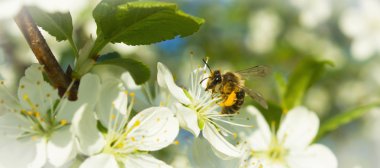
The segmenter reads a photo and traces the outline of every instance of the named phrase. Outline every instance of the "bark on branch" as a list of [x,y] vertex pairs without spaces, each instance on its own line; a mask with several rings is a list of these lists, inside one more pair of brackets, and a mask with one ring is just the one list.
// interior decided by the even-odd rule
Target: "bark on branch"
[[[63,70],[60,66],[55,57],[51,51],[45,40],[34,21],[28,11],[24,6],[14,19],[19,28],[22,32],[30,47],[38,60],[40,64],[44,65],[45,72],[52,83],[54,87],[58,88],[60,96],[62,96],[70,85],[71,79],[68,75],[65,74]],[[70,99],[76,99],[76,95],[69,94]]]

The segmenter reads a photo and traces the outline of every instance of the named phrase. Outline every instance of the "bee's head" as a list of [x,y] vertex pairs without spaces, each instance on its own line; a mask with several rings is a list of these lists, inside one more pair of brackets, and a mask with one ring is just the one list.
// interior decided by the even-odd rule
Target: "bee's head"
[[212,72],[207,83],[206,91],[207,90],[214,88],[214,87],[222,82],[222,76],[220,70],[216,70]]

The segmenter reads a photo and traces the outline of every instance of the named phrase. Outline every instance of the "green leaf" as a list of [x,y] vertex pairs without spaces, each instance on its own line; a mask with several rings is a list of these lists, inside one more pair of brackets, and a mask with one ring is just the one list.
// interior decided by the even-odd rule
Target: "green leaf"
[[318,61],[310,59],[305,59],[307,60],[303,60],[300,64],[299,63],[291,75],[283,98],[282,99],[282,105],[285,112],[294,107],[300,105],[307,90],[316,80],[320,78],[321,74],[324,72],[326,65],[332,65],[332,63],[328,61]]
[[178,9],[176,4],[163,2],[128,2],[117,0],[106,0],[98,4],[93,13],[94,18],[97,24],[97,31],[98,37],[94,46],[94,51],[90,53],[93,55],[97,53],[109,42],[115,43],[120,42],[130,45],[144,45],[171,39],[175,38],[177,36],[183,37],[191,35],[199,29],[200,25],[204,23],[204,20],[187,14]]
[[123,69],[123,71],[129,71],[134,80],[135,80],[136,84],[141,84],[147,81],[150,77],[150,72],[148,67],[142,63],[133,59],[127,58],[114,58],[116,59],[111,59],[105,60],[101,62],[99,62],[94,66],[115,66],[119,67]]
[[65,13],[61,13],[57,12],[53,13],[48,13],[36,7],[32,7],[28,8],[30,13],[36,24],[42,28],[46,31],[51,35],[55,37],[57,41],[70,40],[72,39],[73,25],[71,16],[69,12]]
[[115,52],[111,52],[100,56],[97,60],[97,62],[103,62],[107,60],[113,59],[117,59],[122,57],[121,56],[119,53]]
[[278,94],[281,99],[283,98],[287,87],[287,83],[285,78],[282,74],[278,73],[274,73],[274,75],[275,79],[278,92]]
[[337,115],[329,119],[325,122],[322,124],[316,137],[313,141],[317,141],[328,133],[332,131],[337,129],[339,127],[349,123],[361,117],[372,109],[372,108],[380,106],[380,102],[375,102],[377,103],[373,103],[359,107],[358,107],[354,109]]

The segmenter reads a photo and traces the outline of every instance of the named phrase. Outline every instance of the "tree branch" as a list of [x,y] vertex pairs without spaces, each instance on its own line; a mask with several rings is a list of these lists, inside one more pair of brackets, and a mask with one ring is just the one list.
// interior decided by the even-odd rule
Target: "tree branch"
[[[54,87],[58,88],[60,96],[63,96],[69,86],[72,78],[65,74],[63,70],[60,66],[55,57],[51,51],[45,40],[29,13],[27,9],[24,6],[14,19],[19,28],[22,32],[29,45],[36,57],[40,64],[44,65],[45,72],[52,83]],[[76,100],[76,94],[69,94],[69,98],[72,100]],[[70,90],[75,90],[75,87]]]

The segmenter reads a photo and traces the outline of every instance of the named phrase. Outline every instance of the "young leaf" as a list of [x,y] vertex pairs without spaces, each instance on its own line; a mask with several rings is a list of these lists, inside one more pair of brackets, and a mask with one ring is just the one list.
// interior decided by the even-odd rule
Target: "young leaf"
[[100,66],[115,66],[119,67],[123,69],[124,70],[120,72],[124,72],[125,70],[129,71],[134,80],[135,80],[136,84],[141,84],[147,81],[150,77],[150,72],[148,67],[142,63],[133,59],[127,58],[113,58],[115,59],[110,59],[99,62],[96,65],[95,63],[95,67]]
[[318,79],[324,70],[326,65],[327,64],[332,65],[332,63],[327,61],[318,61],[310,59],[307,59],[300,63],[291,74],[286,90],[284,94],[282,105],[284,110],[286,111],[298,105],[300,105],[305,93],[310,86]]
[[355,109],[339,114],[334,117],[331,118],[322,124],[317,135],[314,140],[315,141],[317,141],[325,135],[330,132],[337,129],[339,127],[349,123],[361,117],[372,109],[372,108],[380,106],[380,102],[376,102],[378,103],[374,103],[355,108]]
[[72,39],[73,25],[71,16],[69,12],[65,13],[61,13],[57,12],[55,13],[48,13],[36,7],[32,7],[28,8],[30,13],[36,24],[42,28],[46,31],[51,35],[55,37],[57,41],[70,40]]
[[163,2],[132,2],[122,3],[126,1],[114,0],[105,0],[98,4],[93,13],[93,15],[97,25],[97,31],[98,37],[95,43],[92,55],[97,53],[109,42],[115,43],[120,42],[130,45],[144,45],[171,39],[175,38],[177,36],[183,37],[191,35],[198,30],[201,24],[203,24],[204,20],[187,14],[178,9],[176,4]]

